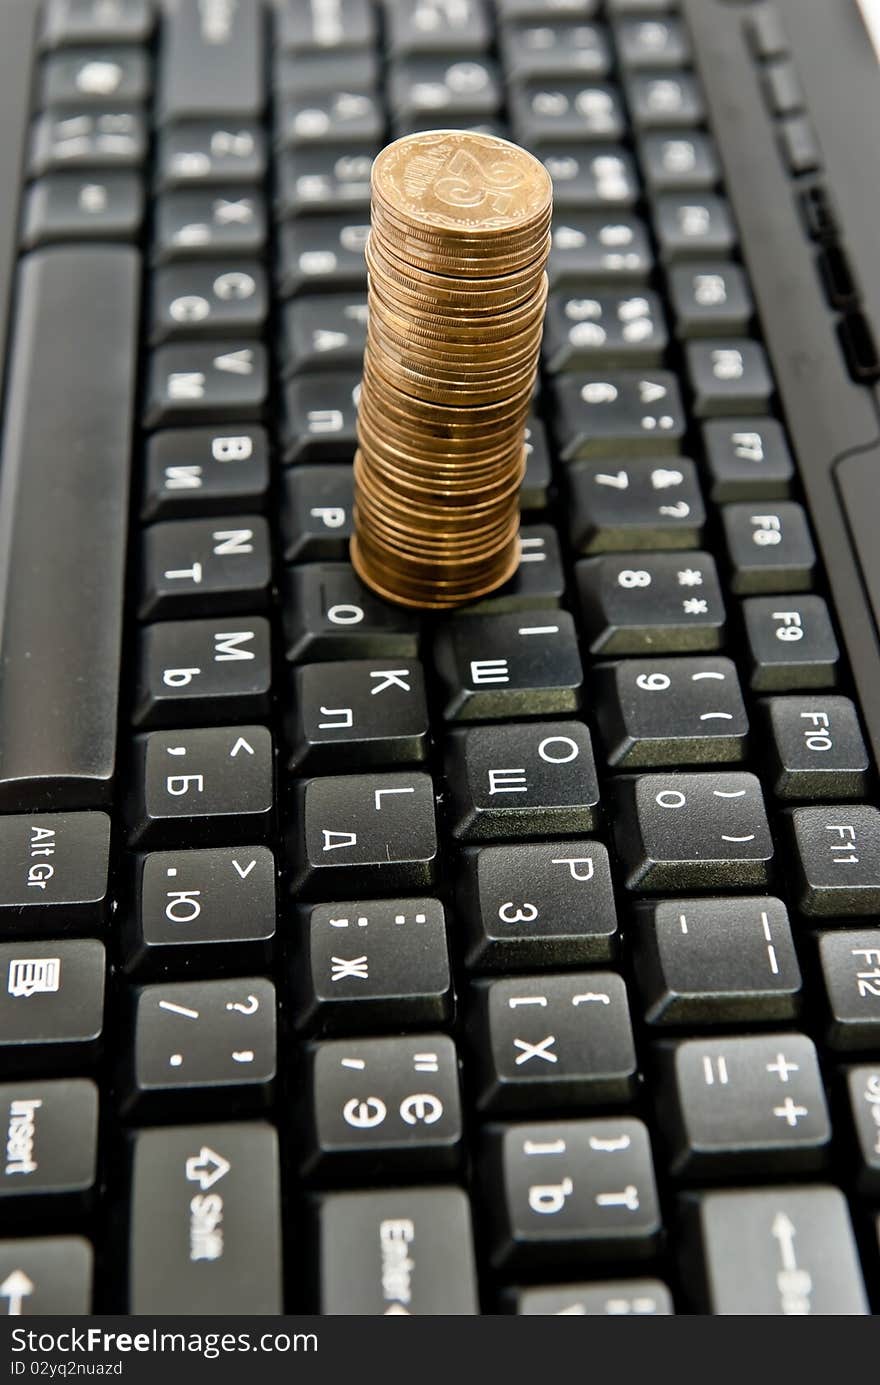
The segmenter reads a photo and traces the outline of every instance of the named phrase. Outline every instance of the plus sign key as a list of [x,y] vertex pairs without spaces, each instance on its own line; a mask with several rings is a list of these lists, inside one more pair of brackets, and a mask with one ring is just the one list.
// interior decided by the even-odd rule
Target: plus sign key
[[662,1051],[662,1076],[656,1102],[669,1144],[674,1173],[703,1177],[721,1172],[767,1172],[815,1169],[826,1161],[832,1132],[814,1043],[802,1034],[787,1033],[762,1036],[733,1036],[711,1040],[689,1039]]

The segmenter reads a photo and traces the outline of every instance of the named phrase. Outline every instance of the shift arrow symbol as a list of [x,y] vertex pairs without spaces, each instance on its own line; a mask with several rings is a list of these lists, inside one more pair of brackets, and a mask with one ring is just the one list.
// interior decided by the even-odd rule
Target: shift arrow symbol
[[202,1191],[207,1191],[228,1173],[231,1167],[228,1161],[206,1146],[202,1146],[198,1155],[186,1159],[185,1171],[187,1180],[198,1183]]
[[0,1286],[0,1296],[8,1299],[8,1316],[22,1315],[22,1308],[23,1300],[34,1292],[35,1287],[33,1283],[23,1271],[17,1269],[10,1274]]
[[771,1230],[772,1235],[779,1243],[783,1268],[788,1271],[794,1271],[797,1267],[797,1263],[794,1245],[796,1230],[793,1224],[786,1214],[778,1213],[774,1219]]

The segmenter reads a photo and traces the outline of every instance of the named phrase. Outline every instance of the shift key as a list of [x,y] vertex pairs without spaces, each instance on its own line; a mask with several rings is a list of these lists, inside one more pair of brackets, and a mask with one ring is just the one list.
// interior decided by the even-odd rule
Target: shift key
[[108,904],[108,869],[111,825],[109,817],[100,811],[69,813],[0,815],[0,935],[7,937],[91,933],[103,922]]

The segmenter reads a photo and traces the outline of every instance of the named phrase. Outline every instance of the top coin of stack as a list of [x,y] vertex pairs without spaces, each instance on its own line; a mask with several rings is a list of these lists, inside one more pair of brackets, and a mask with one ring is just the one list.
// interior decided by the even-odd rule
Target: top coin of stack
[[358,451],[355,458],[355,534],[351,548],[353,564],[363,580],[377,592],[400,604],[428,608],[451,607],[495,589],[511,576],[518,563],[519,490],[524,466],[524,433],[535,380],[547,292],[546,263],[550,237],[551,183],[545,168],[527,152],[502,139],[464,131],[433,131],[405,137],[388,146],[375,160],[372,173],[371,231],[366,251],[369,280],[369,327],[358,413]]

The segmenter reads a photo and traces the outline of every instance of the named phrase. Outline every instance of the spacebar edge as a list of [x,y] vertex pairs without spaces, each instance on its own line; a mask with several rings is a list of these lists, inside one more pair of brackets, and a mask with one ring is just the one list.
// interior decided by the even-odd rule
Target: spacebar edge
[[17,289],[18,308],[11,338],[5,424],[0,455],[0,811],[23,811],[98,807],[110,803],[115,769],[141,265],[139,253],[131,248],[73,246],[38,251],[21,261]]

